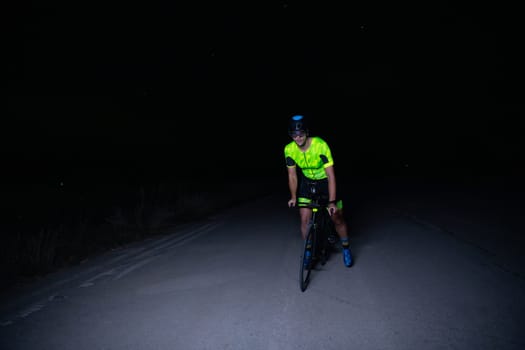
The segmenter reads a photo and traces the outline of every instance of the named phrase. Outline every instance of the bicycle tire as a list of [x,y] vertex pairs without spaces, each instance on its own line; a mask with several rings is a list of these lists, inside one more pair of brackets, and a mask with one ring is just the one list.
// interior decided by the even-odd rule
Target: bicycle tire
[[[314,263],[315,243],[316,245],[315,238],[315,228],[313,225],[309,227],[308,233],[303,245],[303,248],[300,260],[300,274],[299,279],[300,285],[300,289],[303,293],[306,290],[310,281],[311,272],[313,268]],[[304,262],[304,257],[308,249],[307,245],[309,240],[312,246],[309,248],[312,254],[309,264],[305,265]]]
[[329,256],[329,250],[330,246],[328,240],[330,232],[330,227],[331,219],[326,212],[323,212],[319,218],[320,222],[320,227],[318,231],[317,237],[317,241],[316,246],[318,247],[321,265],[325,265],[328,260]]

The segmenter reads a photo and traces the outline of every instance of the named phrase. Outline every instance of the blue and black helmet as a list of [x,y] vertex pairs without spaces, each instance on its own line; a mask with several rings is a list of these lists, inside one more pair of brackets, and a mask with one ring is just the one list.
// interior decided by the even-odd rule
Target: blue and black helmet
[[297,132],[303,131],[304,132],[308,132],[308,128],[306,120],[304,116],[302,115],[295,115],[290,118],[288,132],[290,134]]

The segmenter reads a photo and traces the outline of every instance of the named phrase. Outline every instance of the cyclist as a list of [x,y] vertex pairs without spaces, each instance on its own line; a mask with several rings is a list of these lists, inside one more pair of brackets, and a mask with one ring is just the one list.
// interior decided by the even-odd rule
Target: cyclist
[[[300,228],[303,239],[306,239],[308,224],[312,214],[312,209],[303,206],[310,202],[307,181],[318,182],[318,188],[322,196],[328,200],[328,207],[343,249],[343,260],[346,267],[351,267],[353,258],[350,249],[346,223],[342,209],[342,200],[336,197],[336,179],[334,169],[334,162],[329,145],[321,138],[317,136],[310,136],[305,117],[301,115],[295,115],[290,118],[288,132],[293,140],[284,146],[284,154],[288,175],[288,185],[291,197],[288,201],[288,207],[298,206],[300,215]],[[307,249],[304,264],[308,264],[311,258],[311,253]]]

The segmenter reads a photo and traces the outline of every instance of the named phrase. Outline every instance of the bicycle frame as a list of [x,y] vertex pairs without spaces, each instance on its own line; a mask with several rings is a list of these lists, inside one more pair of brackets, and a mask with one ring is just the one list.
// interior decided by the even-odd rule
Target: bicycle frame
[[[321,235],[325,235],[327,239],[330,233],[335,231],[332,220],[331,220],[327,205],[327,198],[322,198],[317,188],[317,183],[313,182],[309,182],[309,188],[312,199],[311,203],[306,206],[312,209],[312,215],[309,226],[308,231],[313,224],[315,230],[321,232]],[[323,200],[326,204],[322,203]]]
[[326,262],[327,256],[327,252],[329,240],[329,235],[333,230],[332,222],[326,207],[318,204],[319,203],[314,203],[310,205],[312,211],[312,215],[309,226],[308,230],[313,230],[314,234],[313,249],[312,256],[315,258],[320,258],[322,265]]
[[[310,183],[310,192],[312,195],[312,201],[306,207],[312,209],[312,215],[308,227],[306,239],[304,243],[303,252],[301,256],[300,283],[301,291],[304,291],[309,283],[311,271],[319,260],[323,266],[328,258],[329,250],[330,246],[335,243],[335,239],[330,241],[330,237],[336,232],[326,205],[320,203],[321,199],[315,183]],[[311,252],[311,260],[309,264],[304,264],[304,257],[308,250]]]

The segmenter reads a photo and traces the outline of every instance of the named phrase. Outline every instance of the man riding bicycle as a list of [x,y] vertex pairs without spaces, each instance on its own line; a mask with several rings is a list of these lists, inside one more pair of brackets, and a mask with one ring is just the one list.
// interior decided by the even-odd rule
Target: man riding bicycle
[[[311,201],[311,197],[308,182],[317,182],[320,193],[327,201],[328,209],[343,248],[343,259],[345,266],[350,267],[353,259],[350,249],[346,223],[343,213],[342,200],[337,198],[336,189],[336,180],[334,168],[334,162],[329,145],[321,138],[317,136],[310,136],[305,117],[301,115],[296,115],[290,118],[288,132],[293,140],[284,147],[284,153],[288,174],[288,183],[290,194],[288,202],[289,207],[299,206],[300,216],[300,227],[303,240],[306,239],[308,224],[312,215],[312,209],[305,206]],[[305,255],[305,264],[309,263],[311,256]]]

